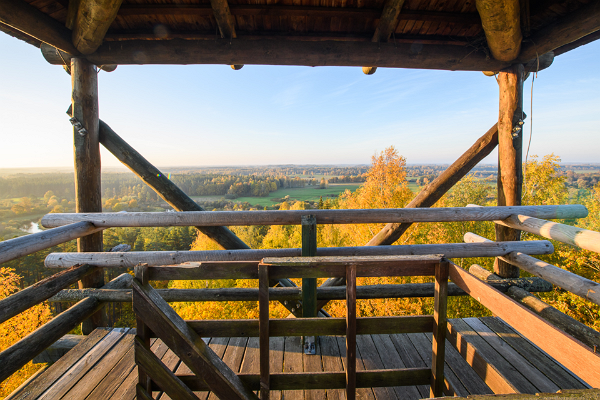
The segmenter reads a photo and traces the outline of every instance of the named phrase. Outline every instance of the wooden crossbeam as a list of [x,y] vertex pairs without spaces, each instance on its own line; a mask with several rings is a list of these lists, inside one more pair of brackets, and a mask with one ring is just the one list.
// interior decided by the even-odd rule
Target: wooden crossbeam
[[495,59],[503,61],[511,61],[517,58],[521,49],[522,36],[520,22],[521,9],[519,0],[476,0],[476,6],[482,21],[483,28],[491,54]]
[[[102,44],[104,37],[110,26],[116,17],[123,0],[87,0],[85,1],[79,1],[73,28],[72,40],[77,50],[83,54],[92,54]],[[71,1],[68,5],[71,6]]]
[[157,334],[174,353],[198,376],[202,377],[210,389],[221,399],[258,400],[257,396],[243,384],[239,378],[205,343],[186,323],[160,296],[149,284],[142,284],[135,278],[132,285],[133,289],[133,305],[135,313],[153,332]]
[[556,23],[539,30],[530,36],[529,40],[525,43],[519,56],[520,62],[527,62],[547,52],[569,44],[600,30],[600,0],[594,0],[561,19]]
[[237,37],[235,29],[235,22],[234,18],[231,13],[228,2],[227,0],[212,0],[210,1],[214,16],[222,38],[230,40]]
[[78,55],[78,51],[71,41],[71,31],[64,26],[59,22],[51,17],[43,13],[33,6],[22,0],[0,0],[0,22],[20,31],[43,42],[51,45],[73,55]]
[[387,0],[385,3],[384,8],[381,14],[379,21],[372,39],[372,42],[387,42],[393,32],[395,31],[399,21],[399,16],[405,0]]

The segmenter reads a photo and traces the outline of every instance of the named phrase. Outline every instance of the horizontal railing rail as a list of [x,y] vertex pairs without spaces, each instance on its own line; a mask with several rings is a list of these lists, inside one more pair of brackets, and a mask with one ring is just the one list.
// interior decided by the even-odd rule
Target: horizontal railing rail
[[95,226],[92,222],[81,221],[51,229],[0,242],[0,264],[31,254],[44,249],[104,230],[105,228]]
[[[100,267],[113,268],[132,268],[141,263],[151,267],[195,262],[224,261],[234,262],[251,260],[257,262],[263,258],[274,257],[301,257],[301,248],[292,249],[238,250],[186,251],[113,252],[51,253],[45,258],[45,266],[49,268],[65,268],[84,263]],[[553,254],[554,248],[549,241],[543,241],[472,243],[430,244],[408,245],[373,246],[353,247],[322,247],[317,249],[316,256],[366,256],[443,254],[448,258],[492,257],[503,256],[516,251],[526,254]],[[221,279],[216,277],[211,279]]]
[[177,212],[138,212],[116,213],[78,213],[64,214],[54,213],[45,215],[42,219],[42,226],[50,228],[81,221],[91,222],[98,227],[146,227],[169,226],[237,226],[260,225],[300,225],[302,216],[310,214],[315,216],[318,224],[347,224],[424,222],[483,221],[503,220],[514,214],[526,215],[539,218],[560,219],[585,218],[589,213],[583,205],[547,205],[545,206],[511,206],[435,208],[364,209],[290,210],[268,211],[199,211]]

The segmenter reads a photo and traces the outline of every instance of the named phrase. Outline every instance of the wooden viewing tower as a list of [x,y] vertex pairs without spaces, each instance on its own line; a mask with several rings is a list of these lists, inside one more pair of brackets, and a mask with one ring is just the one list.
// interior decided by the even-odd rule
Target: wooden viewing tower
[[[411,399],[456,395],[515,394],[516,398],[535,398],[600,397],[600,334],[540,302],[528,293],[559,287],[600,305],[600,285],[530,256],[554,252],[547,240],[519,242],[521,230],[600,253],[600,234],[546,220],[587,217],[584,206],[521,206],[522,166],[522,84],[529,74],[549,67],[555,57],[600,38],[600,0],[367,0],[361,1],[137,0],[0,0],[0,30],[39,48],[49,64],[62,65],[72,76],[72,105],[69,112],[74,129],[76,214],[47,214],[42,222],[49,230],[0,243],[0,263],[78,238],[78,253],[52,253],[46,258],[46,267],[64,270],[0,301],[0,323],[45,300],[78,302],[42,327],[0,353],[0,380],[5,379],[35,357],[48,357],[56,362],[24,383],[8,399],[258,399]],[[121,64],[223,64],[239,70],[244,64],[360,67],[369,75],[379,67],[478,71],[497,76],[499,87],[499,120],[452,165],[427,186],[404,209],[205,212],[98,117],[97,68],[111,72]],[[100,182],[100,143],[179,212],[102,214]],[[195,226],[224,249],[213,251],[103,253],[101,232],[108,227]],[[497,146],[499,150],[498,207],[429,208]],[[464,243],[392,246],[413,222],[495,221],[496,241],[466,233]],[[175,301],[259,301],[260,319],[183,321],[167,303]],[[240,225],[294,225],[302,225],[302,249],[253,250],[226,227]],[[356,318],[356,299],[435,297],[434,315]],[[355,224],[388,223],[363,247],[316,248],[316,224]],[[150,281],[179,279],[257,279],[259,289],[156,290]],[[470,296],[491,311],[495,317],[446,320],[447,296]],[[137,329],[107,328],[102,305],[115,301],[132,302],[137,319]],[[356,276],[435,276],[432,284],[356,286]],[[497,257],[493,275],[472,266],[470,273],[454,264],[452,258]],[[346,300],[347,318],[331,318],[321,309],[329,300]],[[296,318],[269,319],[269,300],[282,302]],[[103,268],[135,267],[135,277],[126,274],[104,283]],[[82,322],[84,335],[62,351],[56,350],[68,340],[62,337]],[[536,277],[519,278],[520,268]],[[301,289],[288,278],[302,278]],[[315,278],[330,278],[318,288]],[[78,281],[79,290],[63,290]]]

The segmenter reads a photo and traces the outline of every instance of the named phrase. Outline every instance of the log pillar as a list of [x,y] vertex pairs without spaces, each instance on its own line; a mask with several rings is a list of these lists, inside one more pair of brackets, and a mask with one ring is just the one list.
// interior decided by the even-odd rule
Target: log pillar
[[[499,85],[498,156],[498,206],[517,206],[521,204],[523,176],[522,169],[522,148],[523,92],[524,68],[522,64],[516,64],[499,73],[498,80]],[[494,272],[504,278],[514,278],[519,277],[519,268],[511,265],[497,258],[494,264]],[[496,224],[496,241],[513,241],[520,240],[520,231],[502,226]]]
[[[99,128],[98,95],[97,72],[95,65],[82,58],[72,58],[71,63],[72,95],[72,115],[75,119],[74,124],[74,148],[76,212],[81,213],[102,211],[101,195],[101,170],[99,140],[98,134]],[[101,231],[78,239],[77,244],[78,252],[101,252],[103,248],[103,236]],[[105,311],[101,310],[82,323],[82,331],[84,335],[91,333],[96,327],[108,325]],[[104,286],[104,271],[101,269],[79,280],[79,288],[98,288]]]

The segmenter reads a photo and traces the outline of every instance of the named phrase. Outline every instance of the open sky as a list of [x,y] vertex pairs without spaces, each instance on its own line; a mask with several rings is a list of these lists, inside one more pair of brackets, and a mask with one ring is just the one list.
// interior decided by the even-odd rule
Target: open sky
[[[498,113],[498,88],[495,79],[478,72],[455,72],[381,68],[372,76],[365,76],[359,68],[246,66],[238,72],[227,66],[119,66],[114,73],[99,73],[100,118],[156,166],[254,165],[277,164],[367,164],[372,155],[393,144],[409,163],[448,163],[453,161],[496,122]],[[73,166],[72,130],[66,112],[70,102],[70,77],[61,67],[48,64],[36,48],[0,32],[0,168],[47,167]],[[550,68],[539,73],[533,88],[533,136],[530,153],[540,155],[555,153],[565,162],[600,163],[600,45],[599,41],[557,57]],[[525,113],[530,114],[531,76],[525,83]],[[112,155],[103,150],[102,166],[120,166]],[[494,152],[483,163],[495,163],[497,156]],[[530,115],[525,126],[526,142],[528,138]]]

